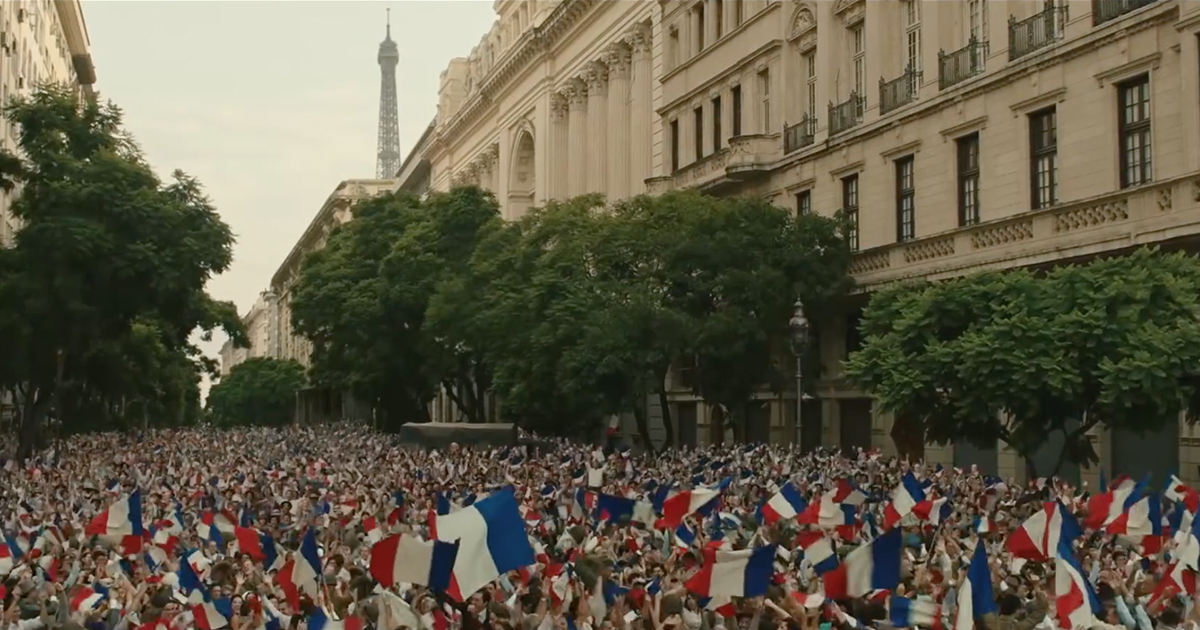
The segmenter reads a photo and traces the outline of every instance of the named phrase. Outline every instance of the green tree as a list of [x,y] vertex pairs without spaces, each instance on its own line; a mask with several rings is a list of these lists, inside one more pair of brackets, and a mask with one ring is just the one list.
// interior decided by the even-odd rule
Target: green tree
[[380,426],[394,429],[406,421],[428,421],[427,405],[436,392],[437,376],[431,372],[419,327],[411,325],[423,315],[394,308],[398,302],[379,267],[409,227],[422,221],[420,199],[405,192],[364,201],[354,207],[354,219],[334,230],[325,247],[307,256],[298,281],[292,290],[292,316],[295,330],[313,342],[311,378],[315,384],[347,390],[374,406]]
[[1024,270],[978,274],[946,282],[899,285],[874,295],[863,317],[864,345],[847,362],[847,375],[875,396],[881,406],[934,444],[964,441],[991,448],[1001,439],[1026,458],[1032,456],[1051,434],[1061,433],[1065,440],[1054,475],[1065,460],[1086,466],[1098,461],[1085,432],[1097,426],[1141,432],[1157,431],[1185,411],[1194,416],[1199,409],[1197,378],[1200,374],[1200,299],[1200,260],[1183,254],[1164,255],[1145,248],[1127,256],[1099,259],[1088,264],[1063,266],[1042,274]]
[[304,367],[294,361],[260,357],[250,359],[233,367],[228,374],[211,388],[207,402],[207,409],[214,424],[221,426],[255,425],[282,426],[292,422],[296,392],[306,385]]
[[107,379],[98,366],[112,363],[98,360],[112,342],[136,342],[135,322],[152,322],[166,353],[195,357],[187,339],[198,328],[209,330],[221,324],[241,344],[245,339],[232,305],[217,303],[203,290],[209,278],[224,271],[231,262],[233,237],[195,181],[179,171],[164,185],[149,168],[135,143],[121,128],[121,112],[114,106],[79,101],[68,88],[49,86],[6,104],[3,115],[19,129],[20,157],[0,152],[0,186],[19,187],[20,194],[11,211],[23,224],[13,248],[0,252],[0,336],[7,346],[0,360],[0,380],[17,393],[21,423],[18,456],[27,456],[40,442],[43,423],[53,407],[65,423],[87,428],[90,417],[62,417],[70,404],[62,395],[84,391],[104,399],[107,404],[131,393],[122,379]]

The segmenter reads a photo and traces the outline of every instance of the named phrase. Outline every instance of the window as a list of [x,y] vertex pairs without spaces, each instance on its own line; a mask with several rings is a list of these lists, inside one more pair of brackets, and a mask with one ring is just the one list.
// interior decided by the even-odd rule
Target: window
[[771,83],[770,70],[767,68],[758,73],[759,90],[761,97],[761,109],[760,113],[762,124],[762,133],[767,134],[771,132],[771,110],[770,106],[771,90]]
[[697,162],[704,157],[704,115],[702,107],[696,107],[693,112],[694,120],[694,130],[695,158]]
[[914,166],[915,161],[913,156],[908,156],[895,161],[896,180],[897,242],[903,242],[915,238],[915,189]]
[[712,143],[713,151],[716,152],[722,148],[722,127],[721,125],[722,119],[721,96],[716,96],[711,101],[712,133]]
[[968,226],[977,224],[980,220],[980,200],[979,185],[980,181],[979,150],[979,134],[975,133],[958,139],[956,143],[957,147],[958,213],[960,226]]
[[796,202],[796,208],[797,216],[802,216],[811,214],[812,210],[811,205],[811,190],[804,190],[795,194]]
[[742,135],[742,90],[740,85],[736,85],[731,88],[732,110],[732,137],[737,137]]
[[815,51],[803,55],[803,65],[805,69],[805,77],[806,81],[805,94],[806,112],[809,117],[815,117],[816,111],[816,101],[817,75]]
[[693,18],[694,40],[695,44],[694,53],[697,54],[705,48],[705,5],[703,1],[695,6],[692,10]]
[[1120,150],[1120,184],[1122,188],[1140,185],[1152,180],[1150,88],[1149,75],[1142,75],[1118,85],[1120,113],[1119,124]]
[[672,172],[678,171],[679,167],[679,131],[678,120],[671,120],[669,124],[670,137],[671,161],[671,168]]
[[988,39],[988,11],[986,0],[968,0],[966,7],[968,15],[967,23],[968,25],[968,33],[966,34],[968,39],[974,38],[978,41],[984,41]]
[[866,72],[865,61],[865,44],[864,33],[862,23],[850,28],[851,57],[853,61],[853,87],[856,95],[861,96],[865,95],[865,76]]
[[905,0],[904,5],[905,52],[906,69],[910,69],[915,72],[919,72],[921,68],[921,19],[920,0]]
[[713,8],[715,25],[715,37],[719,39],[723,34],[724,28],[723,17],[724,9],[722,0],[712,0],[713,4]]
[[853,174],[842,179],[842,210],[849,225],[847,229],[846,238],[851,251],[857,251],[859,247],[858,228],[859,224],[858,215],[858,199],[859,195],[858,186],[858,174]]
[[1031,151],[1031,170],[1032,207],[1036,209],[1045,208],[1057,204],[1057,143],[1056,110],[1052,107],[1030,115]]

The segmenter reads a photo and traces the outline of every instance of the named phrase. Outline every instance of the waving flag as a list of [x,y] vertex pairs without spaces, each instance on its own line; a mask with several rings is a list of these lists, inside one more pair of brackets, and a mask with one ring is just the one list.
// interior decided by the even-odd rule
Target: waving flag
[[436,592],[448,590],[458,548],[456,543],[446,543],[438,540],[422,541],[410,535],[402,534],[387,537],[371,548],[369,569],[371,574],[385,589],[399,583],[406,583],[427,586]]
[[748,598],[765,595],[773,575],[774,567],[775,545],[736,551],[706,550],[703,568],[688,580],[685,585],[688,590],[699,597],[727,596]]
[[808,506],[793,483],[789,481],[765,503],[760,507],[761,521],[769,525],[782,520],[791,520],[797,518]]
[[966,578],[961,585],[957,600],[958,604],[957,616],[954,625],[954,630],[973,630],[977,621],[983,618],[985,614],[997,612],[993,593],[991,573],[983,539],[977,543],[968,569]]
[[906,516],[913,512],[914,508],[925,500],[925,494],[923,489],[911,472],[907,472],[903,477],[900,484],[893,493],[892,500],[884,509],[884,529],[889,529],[898,523]]
[[1059,551],[1056,563],[1055,580],[1055,615],[1061,628],[1073,630],[1090,630],[1096,623],[1095,613],[1100,612],[1099,602],[1068,547]]
[[292,554],[292,558],[286,563],[276,576],[276,580],[294,610],[298,610],[300,605],[300,595],[305,594],[315,599],[320,592],[318,581],[321,571],[313,529],[309,528],[302,539],[299,551]]
[[309,619],[307,625],[308,630],[360,630],[365,627],[361,620],[356,616],[351,616],[343,620],[336,620],[330,619],[325,611],[318,607],[313,613]]
[[445,543],[459,541],[459,550],[453,572],[462,596],[468,596],[500,575],[535,563],[533,550],[526,535],[512,488],[505,488],[455,513],[437,516],[437,538]]
[[939,525],[952,514],[952,507],[947,496],[935,499],[927,499],[918,503],[913,507],[912,512],[917,518],[930,524],[935,527]]
[[1164,492],[1164,497],[1173,502],[1180,504],[1190,512],[1194,514],[1200,510],[1200,493],[1189,487],[1176,476],[1172,475],[1169,483]]
[[820,532],[803,532],[796,538],[796,545],[802,549],[802,558],[810,563],[814,571],[820,576],[838,567],[838,559],[834,549],[832,541]]
[[1042,509],[1031,516],[1018,528],[1011,533],[1006,543],[1006,548],[1016,557],[1028,560],[1045,561],[1056,556],[1061,542],[1065,541],[1069,543],[1082,534],[1078,524],[1073,517],[1060,502],[1045,502]]
[[834,570],[824,574],[822,578],[827,598],[836,600],[862,596],[876,589],[893,590],[899,584],[902,542],[900,529],[892,528],[868,544],[858,547],[847,556],[841,566]]
[[911,599],[905,597],[893,596],[888,599],[888,619],[894,628],[929,627],[939,626],[941,615],[941,607],[937,602]]
[[701,512],[715,504],[724,489],[728,484],[727,480],[715,489],[700,487],[678,493],[663,501],[662,508],[663,517],[659,521],[660,529],[667,529],[676,527],[688,516],[694,513]]
[[90,535],[118,537],[135,536],[140,538],[143,534],[142,509],[140,491],[135,490],[131,495],[114,503],[107,509],[94,517],[85,529],[85,534]]
[[1127,477],[1122,476],[1115,480],[1112,485],[1107,491],[1090,498],[1087,503],[1088,513],[1084,524],[1091,529],[1102,529],[1119,518],[1124,514],[1140,499],[1146,484],[1145,480],[1139,482],[1135,482]]

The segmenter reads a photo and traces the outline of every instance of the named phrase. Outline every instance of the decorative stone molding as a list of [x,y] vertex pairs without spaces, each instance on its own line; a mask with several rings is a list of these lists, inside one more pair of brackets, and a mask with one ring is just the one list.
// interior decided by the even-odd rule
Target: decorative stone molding
[[985,226],[973,232],[970,237],[972,249],[982,249],[1009,244],[1033,238],[1033,221],[1030,219],[1012,223]]
[[891,259],[888,251],[881,251],[879,252],[869,252],[856,256],[850,264],[848,270],[851,275],[855,275],[888,269],[891,267]]
[[619,41],[609,46],[602,55],[601,59],[606,66],[611,77],[623,78],[628,76],[631,64],[631,48],[623,41]]
[[553,118],[558,119],[564,119],[567,115],[569,111],[569,98],[565,91],[559,91],[551,94],[550,106],[550,110]]
[[792,21],[789,38],[796,43],[800,53],[807,53],[816,47],[817,39],[817,24],[813,8],[806,2],[797,9]]
[[588,88],[585,82],[577,78],[569,81],[564,87],[562,91],[567,98],[570,109],[585,108],[587,103]]
[[1129,218],[1128,198],[1121,199],[1087,206],[1065,209],[1054,216],[1054,232],[1059,233],[1074,231],[1125,220]]
[[953,237],[949,237],[930,241],[918,242],[905,247],[903,254],[906,263],[911,263],[954,255],[955,251],[955,241]]
[[606,93],[608,80],[608,66],[599,61],[595,61],[588,64],[580,77],[584,82],[586,82],[588,93],[592,95],[602,95]]
[[866,0],[837,0],[834,9],[834,13],[839,16],[843,24],[847,27],[855,25],[863,21],[865,17]]
[[652,42],[652,38],[650,30],[644,25],[639,25],[629,32],[625,37],[625,41],[628,45],[633,53],[649,53]]

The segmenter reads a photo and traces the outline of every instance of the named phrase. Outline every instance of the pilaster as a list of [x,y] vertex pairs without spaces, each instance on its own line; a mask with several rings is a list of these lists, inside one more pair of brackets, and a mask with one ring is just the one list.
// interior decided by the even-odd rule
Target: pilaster
[[651,45],[652,41],[648,29],[639,28],[627,35],[626,42],[631,50],[630,105],[631,112],[629,165],[630,169],[630,193],[635,195],[645,192],[645,179],[652,177],[651,140],[653,117],[652,101],[653,95]]
[[565,92],[555,92],[550,99],[550,123],[549,158],[546,170],[548,183],[547,192],[549,198],[559,200],[567,198],[570,193],[568,169],[570,161],[569,128],[569,98]]
[[629,152],[631,134],[629,93],[630,57],[630,50],[622,41],[611,46],[606,52],[604,60],[608,68],[608,99],[606,104],[608,120],[606,133],[607,139],[607,160],[608,194],[611,199],[618,200],[630,195],[630,169],[627,159]]
[[607,193],[607,130],[608,68],[604,63],[597,61],[591,63],[580,79],[586,81],[588,93],[587,158],[590,166],[587,170],[587,193]]
[[572,79],[564,89],[568,100],[569,116],[568,124],[569,144],[567,160],[568,164],[568,196],[572,197],[585,194],[587,187],[588,156],[587,152],[588,110],[588,96],[587,85],[579,79]]

